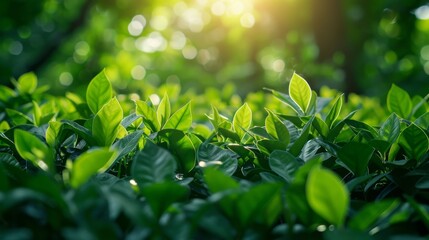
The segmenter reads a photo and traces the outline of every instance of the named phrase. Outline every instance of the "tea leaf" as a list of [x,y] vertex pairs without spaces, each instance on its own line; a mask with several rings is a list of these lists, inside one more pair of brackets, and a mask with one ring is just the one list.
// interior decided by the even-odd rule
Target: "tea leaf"
[[339,150],[337,151],[338,157],[348,168],[351,171],[357,176],[361,176],[366,174],[368,170],[368,164],[374,151],[374,149],[370,146],[368,144],[356,142],[350,142],[345,145]]
[[326,117],[325,121],[331,130],[333,126],[335,121],[338,117],[340,113],[342,107],[343,99],[343,94],[341,94],[333,101],[335,101],[327,116]]
[[238,164],[238,155],[232,151],[228,149],[223,149],[215,145],[207,143],[200,144],[198,151],[198,162],[201,167],[211,166],[221,171],[225,174],[229,176],[233,175],[237,168]]
[[159,123],[157,119],[157,114],[154,109],[145,102],[137,99],[136,104],[136,114],[143,117],[143,121],[149,129],[153,132],[157,132],[160,128]]
[[280,176],[287,182],[291,182],[293,178],[295,172],[299,167],[303,165],[303,162],[298,159],[294,156],[288,152],[284,151],[277,150],[272,152],[269,156],[269,163],[271,170],[272,170]]
[[159,123],[161,127],[165,124],[167,120],[170,116],[171,112],[171,108],[169,98],[167,94],[165,94],[158,106],[157,111],[157,118]]
[[112,87],[110,81],[108,80],[104,70],[101,72],[92,79],[87,88],[86,95],[86,100],[89,107],[92,112],[92,113],[96,114],[103,106],[104,105],[108,103],[112,97]]
[[71,172],[70,185],[75,188],[79,187],[87,181],[92,176],[97,173],[103,172],[109,168],[114,159],[116,152],[107,148],[100,148],[92,151],[88,151],[79,156],[74,162],[72,166]]
[[247,130],[250,128],[252,121],[252,112],[250,108],[247,103],[244,103],[235,113],[233,119],[233,126],[234,130],[240,138],[240,140],[243,139],[243,138],[245,134],[245,130]]
[[392,113],[396,113],[399,116],[403,118],[408,118],[412,110],[412,102],[410,97],[408,93],[404,90],[394,84],[392,84],[387,96],[387,106],[388,110]]
[[309,174],[306,186],[306,195],[309,204],[314,211],[330,223],[338,226],[342,226],[346,216],[350,200],[347,189],[338,176],[329,170],[318,168],[313,168]]
[[114,141],[117,137],[120,127],[119,129],[123,116],[123,112],[121,106],[118,101],[116,97],[111,99],[108,103],[103,106],[96,115],[93,120],[92,129],[92,133],[94,137],[97,141],[98,145],[103,146],[110,146]]
[[422,129],[417,126],[413,123],[401,132],[399,137],[398,144],[403,148],[407,155],[411,159],[420,160],[421,157],[428,151],[429,147],[429,141],[428,137]]
[[304,78],[295,73],[294,73],[290,81],[289,88],[289,94],[291,98],[300,108],[304,113],[307,113],[311,100],[312,93],[311,89],[309,85]]
[[287,146],[289,143],[290,139],[289,132],[287,128],[279,118],[271,111],[267,109],[265,110],[269,113],[265,120],[265,127],[268,134],[269,134],[276,139],[283,143]]
[[386,140],[391,143],[394,143],[399,136],[401,131],[400,121],[396,114],[392,113],[388,118],[381,126],[379,130],[379,134],[382,138],[382,139]]
[[175,129],[183,131],[188,131],[192,124],[192,120],[191,105],[189,101],[185,106],[182,107],[178,110],[168,119],[163,128],[164,129]]

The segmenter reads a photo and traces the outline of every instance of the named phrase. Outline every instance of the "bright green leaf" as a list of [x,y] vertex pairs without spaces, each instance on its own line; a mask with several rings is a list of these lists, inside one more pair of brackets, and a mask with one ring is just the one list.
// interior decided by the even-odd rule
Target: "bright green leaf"
[[123,116],[123,111],[119,102],[116,97],[111,99],[108,103],[103,106],[96,115],[93,120],[92,127],[92,134],[97,141],[98,145],[103,146],[110,146],[114,141],[117,137],[118,133],[120,129],[120,124],[122,120]]
[[16,129],[14,132],[15,145],[17,150],[21,157],[28,161],[32,162],[35,165],[43,170],[53,172],[55,171],[54,158],[53,153],[46,144],[42,142],[39,138],[32,134],[24,130]]
[[160,102],[157,109],[157,118],[159,123],[161,127],[165,124],[167,120],[170,116],[171,112],[171,107],[168,95],[166,93]]
[[338,226],[342,226],[346,217],[349,204],[349,194],[346,187],[338,176],[330,170],[319,168],[313,168],[309,174],[306,186],[306,195],[309,204],[314,211],[330,223]]
[[38,83],[37,77],[34,73],[30,72],[28,73],[26,73],[20,76],[17,82],[16,89],[21,93],[31,94],[32,93],[36,90],[37,86],[37,81]]
[[286,147],[289,143],[290,139],[289,132],[287,128],[283,123],[273,112],[268,109],[265,110],[269,113],[265,120],[265,126],[267,133],[271,135],[273,137],[281,142],[285,143]]
[[112,96],[112,87],[110,81],[108,80],[104,70],[101,72],[92,79],[87,88],[86,95],[86,100],[89,107],[92,112],[92,113],[96,114],[101,108],[111,100]]
[[300,76],[298,74],[294,73],[290,81],[289,88],[289,94],[292,99],[300,108],[304,113],[307,113],[311,100],[311,98],[312,92],[310,87],[306,80]]
[[409,95],[406,91],[399,87],[394,84],[392,84],[387,96],[387,106],[388,110],[392,113],[396,113],[399,116],[403,118],[408,118],[412,110],[412,103],[411,99]]
[[136,114],[143,117],[143,121],[148,128],[153,132],[157,132],[160,128],[159,123],[157,119],[157,115],[154,109],[145,102],[137,99],[136,104]]
[[192,120],[191,105],[189,101],[185,106],[182,107],[173,114],[172,115],[167,121],[164,126],[163,129],[175,129],[183,131],[188,131],[192,124]]
[[244,103],[235,113],[233,119],[233,124],[234,130],[242,140],[244,136],[245,135],[245,131],[249,129],[251,125],[252,121],[252,112],[250,108],[247,103]]
[[92,176],[97,173],[103,172],[109,168],[111,163],[115,156],[114,155],[116,154],[114,150],[110,150],[107,148],[100,148],[90,151],[88,151],[80,155],[74,162],[72,166],[71,173],[70,183],[72,187],[76,188],[85,183]]
[[341,94],[334,100],[334,104],[328,113],[325,120],[326,124],[328,125],[331,130],[333,126],[335,121],[338,117],[340,113],[342,107],[343,99],[343,94]]
[[429,141],[428,137],[424,131],[413,123],[401,132],[399,137],[398,142],[400,146],[404,149],[408,157],[412,159],[418,160],[428,151],[429,147]]
[[49,121],[48,127],[46,131],[46,136],[45,136],[47,144],[51,147],[55,147],[54,148],[58,145],[58,136],[60,132],[62,126],[62,122],[52,121],[50,123]]

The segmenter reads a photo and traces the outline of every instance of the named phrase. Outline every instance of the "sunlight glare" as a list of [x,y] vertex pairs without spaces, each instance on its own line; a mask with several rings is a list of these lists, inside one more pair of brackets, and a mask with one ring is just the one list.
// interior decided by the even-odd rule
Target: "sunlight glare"
[[251,28],[253,27],[255,23],[255,20],[254,16],[250,13],[245,13],[242,17],[241,15],[240,22],[241,26],[245,27],[246,28]]
[[182,54],[185,59],[191,60],[195,58],[197,56],[198,52],[196,48],[192,46],[189,45],[189,46],[184,47],[182,50]]
[[68,72],[64,72],[60,74],[59,80],[60,84],[64,86],[70,86],[72,84],[73,80],[73,76]]
[[159,104],[161,100],[161,99],[157,94],[153,94],[149,96],[150,100],[151,100],[152,104],[156,106],[159,105]]
[[414,11],[414,13],[418,19],[424,20],[429,19],[429,7],[428,5],[424,5],[422,6],[421,6]]
[[135,15],[132,20],[129,24],[128,27],[128,32],[133,36],[137,36],[141,34],[143,30],[146,25],[146,20],[143,15]]
[[146,71],[144,67],[140,65],[137,65],[133,67],[131,71],[131,75],[133,78],[133,79],[137,80],[141,80],[145,77],[146,73]]
[[171,48],[178,50],[182,50],[185,47],[187,39],[184,33],[180,31],[175,31],[172,35],[172,40],[171,38],[170,44]]
[[226,8],[226,7],[224,3],[225,2],[219,1],[217,1],[213,3],[211,7],[211,12],[215,15],[220,16],[224,14],[225,14]]

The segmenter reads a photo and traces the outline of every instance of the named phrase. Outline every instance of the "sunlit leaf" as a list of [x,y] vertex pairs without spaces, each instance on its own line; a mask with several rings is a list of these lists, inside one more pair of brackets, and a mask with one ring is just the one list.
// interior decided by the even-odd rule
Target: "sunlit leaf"
[[97,141],[98,145],[103,146],[110,146],[114,141],[117,137],[118,133],[120,129],[120,124],[122,120],[123,116],[123,111],[119,102],[116,97],[111,99],[108,103],[103,106],[96,115],[93,120],[92,127],[92,134]]
[[108,103],[112,97],[112,87],[110,81],[108,80],[104,70],[101,72],[92,79],[87,88],[86,95],[86,100],[89,107],[91,111],[95,114],[102,108],[104,104]]
[[54,121],[50,121],[52,122],[49,122],[48,127],[46,131],[46,136],[45,136],[47,144],[52,147],[56,147],[58,144],[58,136],[60,132],[62,126],[61,122]]
[[167,120],[170,116],[171,112],[171,107],[169,98],[167,94],[166,93],[160,102],[157,109],[157,118],[159,123],[161,127],[165,124]]
[[409,95],[406,91],[399,87],[394,84],[392,84],[387,96],[387,106],[388,110],[392,113],[396,113],[399,116],[403,118],[408,118],[412,110],[412,103],[411,99]]
[[188,131],[192,124],[192,120],[191,105],[189,101],[185,106],[182,107],[173,114],[171,116],[167,121],[164,126],[163,129],[175,129],[183,131]]
[[169,152],[175,156],[178,164],[177,170],[183,173],[187,173],[191,171],[194,167],[196,163],[196,151],[193,143],[189,136],[182,131],[177,130],[173,129],[165,129],[160,132],[160,136],[165,134],[168,140],[168,148]]
[[20,76],[16,84],[16,86],[17,90],[21,93],[30,94],[34,92],[36,90],[37,86],[37,81],[38,83],[37,76],[32,72],[28,72],[30,73],[26,73]]
[[289,132],[287,128],[283,122],[271,111],[268,109],[265,110],[269,113],[265,120],[265,127],[268,134],[269,134],[276,139],[283,143],[287,146],[289,143],[290,139]]
[[24,130],[16,129],[14,132],[14,139],[16,148],[21,157],[26,160],[32,163],[43,170],[53,172],[55,171],[55,169],[53,153],[46,144],[42,142],[39,138],[32,134]]
[[290,154],[291,152],[294,156],[298,156],[302,150],[303,147],[308,140],[308,138],[311,126],[314,119],[315,118],[311,118],[306,124],[302,130],[300,135],[299,136],[292,145],[290,149]]
[[341,94],[334,100],[334,104],[326,117],[325,121],[327,125],[328,125],[330,129],[332,128],[335,121],[338,117],[340,113],[342,107],[343,99],[343,94]]
[[337,175],[329,170],[320,168],[313,168],[309,174],[306,186],[306,195],[309,204],[314,211],[330,223],[338,226],[342,226],[346,217],[350,199],[349,198],[349,194],[345,186]]
[[76,188],[88,181],[90,177],[97,173],[103,172],[109,168],[111,164],[115,154],[115,150],[110,150],[107,148],[100,148],[90,151],[88,151],[79,156],[74,162],[72,166],[71,173],[70,183],[72,187]]
[[233,119],[233,124],[234,130],[242,140],[245,134],[245,130],[247,130],[250,128],[252,121],[252,112],[250,108],[247,103],[244,103],[235,113]]
[[148,128],[153,132],[157,132],[160,128],[159,123],[157,119],[157,114],[154,109],[145,102],[137,99],[136,104],[136,114],[143,117],[143,121]]
[[292,99],[300,108],[304,113],[307,113],[311,100],[311,98],[312,92],[310,87],[306,80],[300,76],[298,74],[294,73],[290,81],[289,88],[289,94]]

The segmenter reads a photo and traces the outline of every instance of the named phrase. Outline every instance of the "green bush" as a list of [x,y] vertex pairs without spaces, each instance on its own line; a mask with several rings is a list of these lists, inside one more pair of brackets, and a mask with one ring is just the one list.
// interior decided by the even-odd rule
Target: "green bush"
[[[199,96],[189,92],[180,95],[180,86],[164,86],[156,96],[145,101],[129,96],[116,96],[107,77],[102,71],[89,84],[85,97],[70,93],[63,97],[47,96],[44,87],[38,87],[35,74],[25,74],[15,81],[15,89],[0,87],[0,234],[3,239],[25,238],[46,239],[310,239],[386,239],[392,237],[400,239],[417,239],[429,236],[429,137],[428,97],[412,96],[394,84],[389,91],[385,108],[377,100],[348,95],[347,103],[342,95],[334,90],[322,89],[321,97],[297,74],[292,75],[287,94],[267,88],[271,94],[257,93],[250,95],[244,103],[238,97],[222,96],[224,92],[215,90]],[[213,101],[210,114],[203,114],[209,109],[207,98]]]

